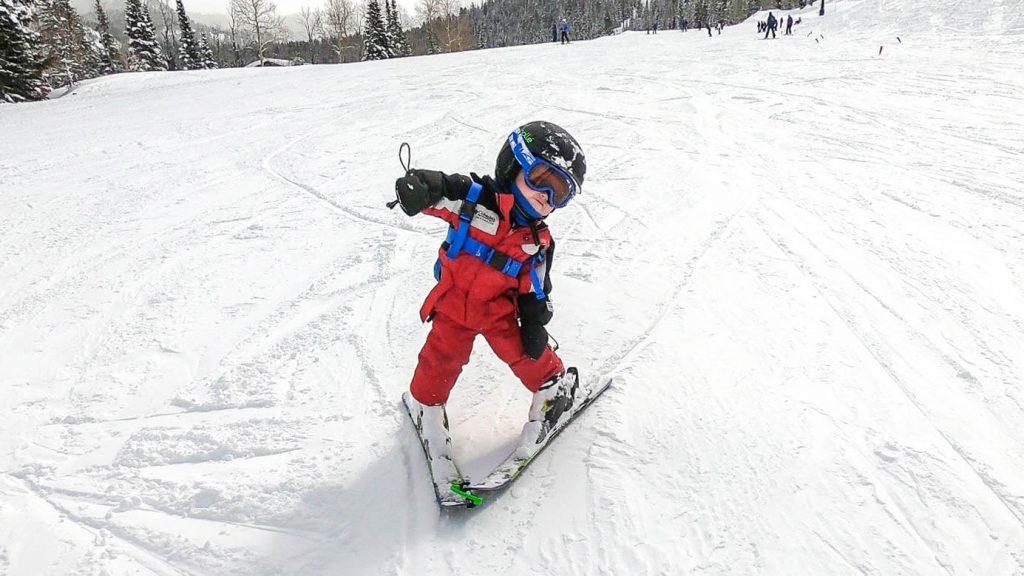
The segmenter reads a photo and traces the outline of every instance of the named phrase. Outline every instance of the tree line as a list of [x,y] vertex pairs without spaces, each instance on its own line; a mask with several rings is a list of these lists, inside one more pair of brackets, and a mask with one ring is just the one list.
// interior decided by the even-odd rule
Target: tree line
[[69,0],[0,0],[0,103],[44,99],[51,90],[73,85],[81,80],[118,72],[192,70],[243,66],[253,63],[342,63],[554,41],[557,23],[564,17],[571,25],[573,39],[589,39],[613,33],[618,29],[643,29],[657,22],[661,28],[674,27],[680,18],[694,23],[739,21],[762,7],[791,8],[806,0],[562,0],[487,0],[463,7],[459,0],[419,0],[415,15],[409,15],[392,0],[324,0],[320,7],[303,7],[296,19],[303,37],[291,39],[285,21],[272,0],[230,0],[227,23],[223,26],[211,26],[192,21],[181,0],[134,0],[124,0],[123,8],[107,12],[100,0],[95,0],[88,22],[72,7]]

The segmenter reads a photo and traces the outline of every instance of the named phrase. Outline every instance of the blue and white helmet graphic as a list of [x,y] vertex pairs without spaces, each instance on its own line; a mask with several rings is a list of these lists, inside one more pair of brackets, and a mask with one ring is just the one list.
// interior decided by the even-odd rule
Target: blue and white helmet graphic
[[[513,134],[518,133],[526,144],[527,149],[535,156],[565,170],[575,181],[578,194],[581,190],[586,172],[586,161],[585,156],[577,140],[564,129],[554,123],[541,121],[532,121],[516,129]],[[519,171],[523,168],[516,159],[507,137],[497,158],[495,170],[495,179],[503,189],[508,190]]]

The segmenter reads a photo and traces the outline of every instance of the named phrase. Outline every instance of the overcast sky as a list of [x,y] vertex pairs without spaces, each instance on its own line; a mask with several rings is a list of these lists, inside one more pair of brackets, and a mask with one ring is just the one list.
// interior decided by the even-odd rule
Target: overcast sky
[[[229,0],[183,0],[186,10],[190,12],[213,14],[226,14]],[[279,14],[283,15],[297,13],[302,6],[318,7],[326,4],[326,0],[274,0]],[[398,4],[406,9],[411,16],[415,14],[415,6],[418,0],[398,0]]]

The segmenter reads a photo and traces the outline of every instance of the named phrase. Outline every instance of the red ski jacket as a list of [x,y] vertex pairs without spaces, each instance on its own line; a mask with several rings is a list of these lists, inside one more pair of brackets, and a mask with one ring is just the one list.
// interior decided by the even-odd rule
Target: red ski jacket
[[[456,175],[443,175],[442,199],[422,212],[443,219],[453,228],[460,226],[459,213],[471,185],[475,181],[483,186],[469,232],[470,238],[524,264],[516,278],[464,251],[449,259],[447,241],[438,251],[438,282],[428,295],[420,310],[421,320],[428,321],[438,311],[468,327],[484,331],[496,321],[508,315],[518,315],[517,296],[535,292],[531,269],[535,269],[544,292],[549,293],[551,289],[549,273],[555,245],[546,224],[542,220],[527,228],[514,224],[511,214],[515,201],[513,193],[502,191],[492,178]],[[538,254],[544,255],[541,259],[534,258]]]

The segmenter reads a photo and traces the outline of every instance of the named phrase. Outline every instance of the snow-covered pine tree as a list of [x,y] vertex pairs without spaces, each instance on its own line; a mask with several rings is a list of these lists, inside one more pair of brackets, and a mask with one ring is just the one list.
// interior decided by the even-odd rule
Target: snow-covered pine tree
[[395,43],[395,39],[392,33],[394,29],[393,21],[391,15],[391,0],[383,0],[384,4],[381,8],[381,16],[384,20],[384,35],[387,39],[386,45],[387,47],[387,57],[392,58],[399,56]]
[[100,44],[102,48],[99,54],[99,73],[102,75],[120,72],[122,67],[120,52],[117,47],[117,43],[109,29],[109,21],[102,6],[100,0],[95,0],[94,8],[96,13],[97,21],[97,30],[100,35]]
[[36,18],[47,65],[44,73],[49,83],[55,87],[70,85],[77,79],[74,70],[74,57],[72,53],[74,42],[64,26],[67,15],[60,0],[39,0],[36,4],[38,8]]
[[144,25],[149,31],[158,55],[157,64],[164,66],[163,70],[168,69],[168,63],[167,58],[160,49],[159,42],[156,37],[155,27],[150,14],[147,0],[141,0],[141,12]]
[[94,52],[86,35],[82,21],[76,10],[71,5],[69,0],[44,0],[40,3],[37,18],[43,45],[47,53],[48,68],[46,74],[58,85],[69,86],[81,80],[97,76],[99,65],[98,54]]
[[388,45],[390,49],[392,58],[410,55],[409,43],[406,39],[406,34],[401,29],[401,21],[398,17],[398,4],[397,0],[384,0],[384,9],[387,14],[387,21],[384,25],[387,27]]
[[411,52],[406,35],[402,27],[397,5],[397,0],[385,0],[385,4],[388,12],[388,21],[387,23],[391,44],[392,57],[400,57],[409,56]]
[[427,53],[432,55],[440,53],[440,49],[437,40],[436,36],[433,31],[428,29],[427,33],[428,39],[428,46]]
[[182,0],[176,0],[176,9],[180,35],[179,54],[179,58],[181,65],[181,69],[190,70],[200,69],[204,68],[202,55],[196,38],[185,10]]
[[46,97],[50,89],[43,76],[44,63],[38,34],[30,27],[33,16],[31,4],[24,0],[0,0],[0,103],[40,100]]
[[387,59],[391,52],[388,43],[388,35],[384,19],[382,15],[380,6],[377,0],[368,0],[365,17],[363,61]]
[[202,59],[202,68],[207,69],[217,69],[219,66],[213,54],[213,52],[208,42],[206,32],[202,32],[199,41],[199,48]]
[[146,5],[140,0],[126,0],[125,18],[129,49],[129,70],[134,71],[167,71],[167,63],[156,40],[153,25]]

